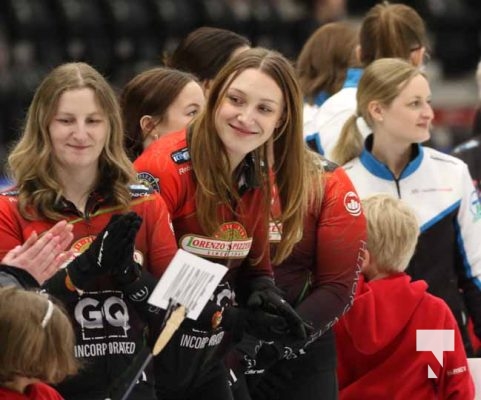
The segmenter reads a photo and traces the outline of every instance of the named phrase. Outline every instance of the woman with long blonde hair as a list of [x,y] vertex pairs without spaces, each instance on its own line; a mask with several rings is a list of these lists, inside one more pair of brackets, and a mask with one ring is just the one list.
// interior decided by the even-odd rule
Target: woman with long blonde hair
[[[468,357],[473,351],[467,332],[466,314],[472,318],[476,335],[481,338],[481,253],[479,245],[481,229],[479,200],[466,164],[456,158],[422,145],[430,136],[431,123],[434,116],[431,104],[431,92],[429,83],[421,71],[410,63],[399,59],[389,58],[376,60],[367,67],[359,83],[357,94],[357,111],[346,121],[338,145],[338,158],[354,184],[361,198],[380,192],[400,198],[412,206],[420,221],[421,233],[415,253],[406,271],[414,279],[423,279],[427,281],[431,293],[445,300],[450,307],[458,322]],[[364,140],[355,121],[361,117],[366,121],[372,133]]]
[[[59,390],[64,397],[71,399],[88,399],[109,397],[108,386],[131,362],[144,345],[144,331],[145,325],[122,291],[116,277],[101,267],[101,259],[116,259],[120,268],[122,262],[118,248],[121,244],[113,230],[115,225],[109,225],[112,215],[133,211],[143,219],[135,244],[135,261],[155,276],[160,277],[175,253],[176,248],[165,204],[160,196],[137,182],[134,169],[123,148],[123,131],[120,109],[113,90],[102,75],[86,63],[67,63],[54,68],[44,79],[36,90],[27,115],[24,129],[18,142],[7,159],[16,187],[0,195],[0,230],[2,237],[1,259],[10,250],[26,242],[33,233],[41,235],[50,230],[58,221],[65,220],[74,227],[69,249],[77,257],[53,277],[63,285],[55,293],[63,302],[72,320],[77,339],[74,354],[86,364],[79,374],[60,385]],[[95,249],[93,258],[102,255],[90,270],[79,268],[75,276],[89,278],[89,283],[74,279],[74,265],[92,242]],[[148,375],[133,388],[137,399],[153,400],[154,396],[152,377]],[[95,239],[101,233],[107,237],[105,229],[107,224],[111,229],[107,242]]]

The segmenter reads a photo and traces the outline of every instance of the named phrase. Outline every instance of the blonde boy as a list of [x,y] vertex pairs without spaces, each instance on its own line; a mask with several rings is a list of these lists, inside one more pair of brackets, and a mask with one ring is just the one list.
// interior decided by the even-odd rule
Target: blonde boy
[[[422,280],[411,282],[411,278],[404,272],[416,246],[419,228],[416,216],[409,206],[389,195],[377,194],[363,200],[364,213],[368,224],[367,249],[353,307],[335,327],[338,357],[338,375],[341,400],[356,399],[447,399],[469,400],[474,398],[474,387],[468,368],[466,356],[457,324],[450,310],[444,301],[427,293],[427,284]],[[416,351],[417,330],[447,330],[454,334],[454,351],[444,351],[442,366],[431,351]]]

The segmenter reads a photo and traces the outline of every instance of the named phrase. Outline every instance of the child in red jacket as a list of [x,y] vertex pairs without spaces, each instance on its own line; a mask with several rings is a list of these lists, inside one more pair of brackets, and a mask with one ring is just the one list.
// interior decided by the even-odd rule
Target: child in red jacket
[[[408,264],[416,246],[419,228],[415,214],[400,200],[388,195],[378,194],[363,200],[364,211],[368,225],[367,249],[353,307],[335,326],[338,360],[338,375],[341,400],[358,399],[424,399],[457,399],[468,400],[474,398],[474,388],[461,338],[456,321],[446,303],[441,299],[426,293],[427,285],[423,280],[411,282],[411,278],[403,272]],[[454,351],[442,351],[442,365],[431,351],[417,351],[417,330],[454,330]]]

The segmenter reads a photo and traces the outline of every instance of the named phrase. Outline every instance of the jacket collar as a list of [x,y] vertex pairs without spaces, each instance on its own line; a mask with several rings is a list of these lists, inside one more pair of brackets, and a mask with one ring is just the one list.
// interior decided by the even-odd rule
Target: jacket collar
[[[395,180],[394,175],[386,165],[374,157],[375,156],[371,153],[373,141],[373,136],[371,133],[366,139],[364,148],[359,158],[361,163],[369,172],[378,177],[385,180]],[[424,150],[420,144],[412,143],[412,152],[411,159],[401,173],[399,180],[406,178],[415,172],[420,166],[424,156]]]

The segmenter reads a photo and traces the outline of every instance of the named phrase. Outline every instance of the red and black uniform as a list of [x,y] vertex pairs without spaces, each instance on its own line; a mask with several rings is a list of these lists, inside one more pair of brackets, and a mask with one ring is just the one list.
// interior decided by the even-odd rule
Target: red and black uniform
[[309,208],[304,224],[302,240],[296,244],[290,256],[274,269],[276,283],[286,294],[286,300],[296,306],[296,310],[302,318],[313,326],[316,332],[311,339],[318,337],[328,329],[351,307],[354,295],[353,291],[360,271],[366,242],[366,223],[361,207],[361,203],[352,183],[342,168],[327,161],[323,161],[324,175],[324,192],[320,212],[313,207]]
[[[292,347],[287,344],[276,344],[284,347],[284,358],[279,366],[273,365],[274,370],[281,367],[288,369],[291,374],[291,381],[286,380],[279,385],[277,399],[301,398],[305,400],[322,398],[329,399],[337,398],[335,342],[331,328],[353,303],[356,282],[358,278],[366,244],[366,222],[361,208],[361,204],[352,183],[342,168],[326,160],[322,160],[324,193],[320,209],[311,206],[305,218],[302,239],[294,248],[290,256],[274,269],[276,285],[286,293],[286,299],[293,305],[300,316],[313,327],[314,331],[303,344],[298,342]],[[260,372],[246,371],[251,380]]]
[[21,393],[13,391],[3,387],[0,387],[0,400],[63,400],[63,397],[54,389],[46,384],[40,382],[29,385],[26,390],[25,393]]
[[[66,280],[66,286],[53,294],[62,300],[72,320],[77,342],[75,349],[76,356],[85,363],[79,374],[59,385],[58,389],[67,399],[105,399],[108,395],[107,389],[112,382],[122,374],[130,364],[135,356],[143,347],[145,324],[123,293],[107,278],[100,278],[87,290],[79,292]],[[167,209],[163,199],[156,193],[141,185],[131,186],[132,201],[130,208],[144,219],[136,239],[135,259],[156,277],[160,276],[166,268],[176,251],[176,247]],[[96,191],[89,196],[85,214],[80,213],[72,203],[63,198],[56,208],[73,227],[74,239],[70,247],[77,255],[85,251],[98,233],[106,226],[113,214],[123,212],[119,207],[112,206],[108,196]],[[2,193],[0,197],[0,258],[17,245],[22,244],[34,230],[40,235],[47,231],[54,225],[56,221],[42,220],[28,221],[20,215],[17,205],[17,192],[11,191]],[[154,399],[152,377],[144,374],[133,391],[138,399]]]
[[[252,178],[253,163],[248,155],[238,169],[238,190],[241,198],[238,204],[233,204],[234,213],[225,205],[220,204],[218,208],[221,223],[214,235],[208,235],[200,225],[196,213],[195,191],[196,187],[195,175],[192,168],[185,130],[159,138],[150,146],[143,153],[134,163],[141,181],[149,184],[161,193],[170,213],[178,246],[184,250],[228,267],[228,273],[214,294],[214,301],[227,307],[234,304],[236,281],[241,270],[244,277],[252,278],[264,276],[272,276],[268,247],[268,222],[263,220],[260,210],[265,201],[263,191]],[[172,339],[160,355],[155,358],[158,394],[162,399],[179,398],[194,398],[202,395],[202,385],[210,386],[210,398],[225,398],[219,393],[221,387],[215,387],[214,382],[224,385],[227,379],[221,368],[220,355],[215,355],[224,336],[224,331],[220,328],[210,330],[200,329],[194,321],[186,321]],[[251,260],[259,260],[255,265]]]
[[[474,398],[474,387],[468,367],[465,351],[457,323],[447,304],[441,299],[428,293],[426,281],[419,280],[411,283],[411,278],[403,272],[385,278],[366,282],[362,276],[359,281],[354,306],[334,327],[336,338],[338,357],[338,372],[341,400],[358,399],[391,399],[395,400],[416,399],[457,399],[462,400]],[[454,330],[454,351],[442,351],[442,366],[431,351],[417,351],[417,330]],[[432,374],[436,377],[428,377],[428,370]]]

